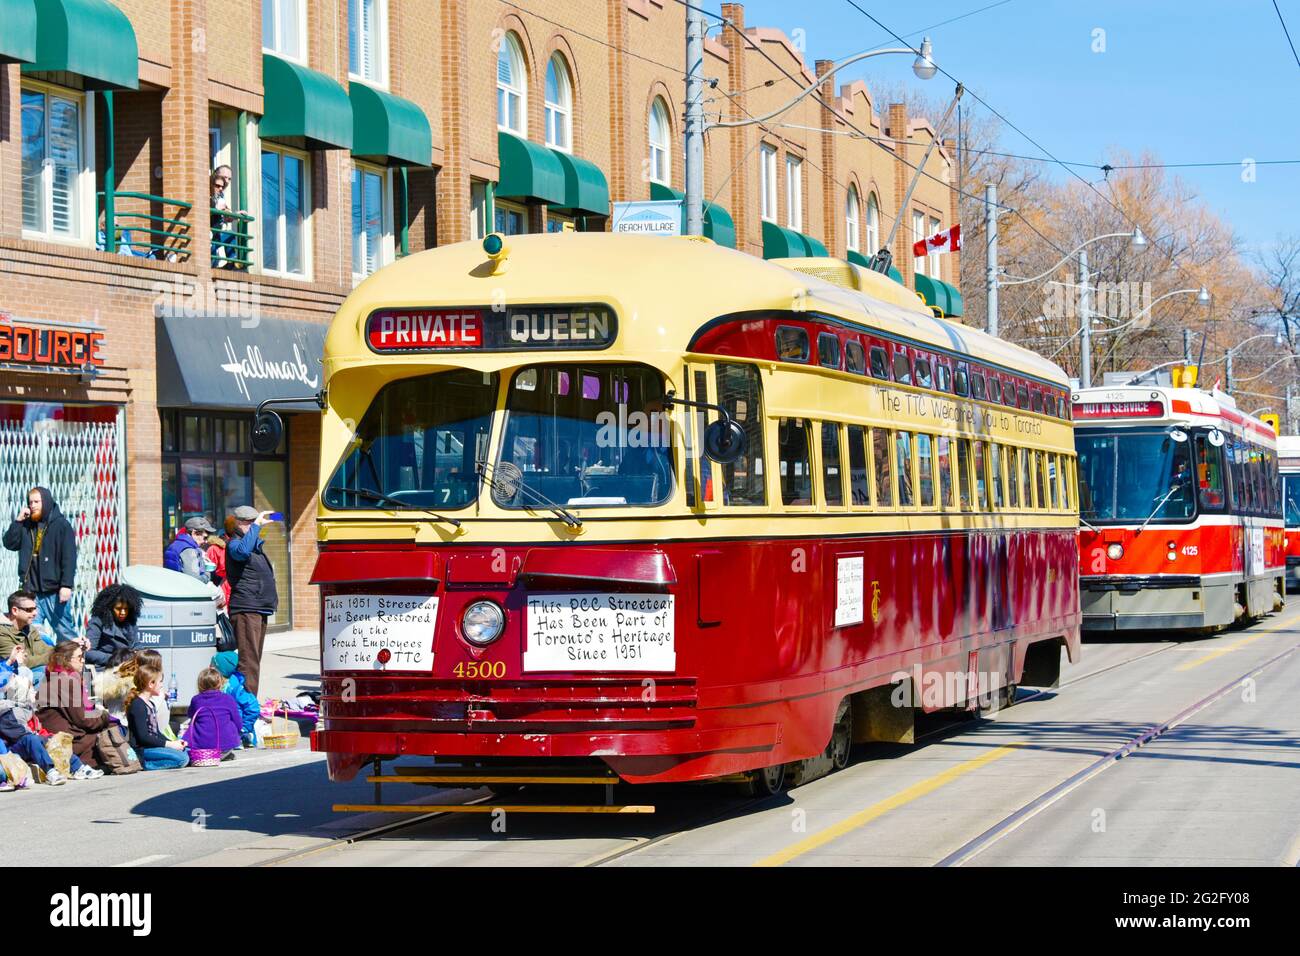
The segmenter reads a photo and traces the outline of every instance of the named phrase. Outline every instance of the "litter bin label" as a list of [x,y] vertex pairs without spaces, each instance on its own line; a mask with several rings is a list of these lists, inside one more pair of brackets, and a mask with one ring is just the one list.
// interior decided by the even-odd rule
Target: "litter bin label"
[[216,642],[214,630],[210,627],[176,627],[152,628],[140,627],[138,634],[138,645],[147,648],[174,648],[213,647]]

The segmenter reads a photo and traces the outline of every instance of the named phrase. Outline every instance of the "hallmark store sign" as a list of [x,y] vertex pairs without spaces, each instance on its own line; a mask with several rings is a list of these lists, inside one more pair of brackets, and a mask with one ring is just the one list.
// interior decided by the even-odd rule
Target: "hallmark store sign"
[[616,335],[616,320],[612,310],[601,303],[558,306],[525,306],[498,308],[479,306],[450,309],[381,309],[370,314],[366,326],[366,338],[370,349],[380,353],[410,353],[450,351],[571,350],[603,349],[612,344]]
[[105,365],[101,350],[105,332],[97,327],[68,325],[15,318],[0,312],[0,363],[36,366],[44,370],[51,367],[77,371],[90,367],[97,368]]

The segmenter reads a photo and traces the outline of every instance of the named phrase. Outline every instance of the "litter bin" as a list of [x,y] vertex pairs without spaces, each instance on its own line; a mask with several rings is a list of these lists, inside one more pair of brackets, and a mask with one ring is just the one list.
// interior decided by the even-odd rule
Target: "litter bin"
[[178,696],[172,707],[184,711],[197,691],[197,678],[200,671],[209,664],[216,650],[216,608],[209,586],[189,575],[155,566],[134,565],[125,569],[122,575],[123,582],[139,591],[144,599],[138,623],[138,647],[156,650],[160,653],[166,675],[164,692],[174,674],[177,684]]

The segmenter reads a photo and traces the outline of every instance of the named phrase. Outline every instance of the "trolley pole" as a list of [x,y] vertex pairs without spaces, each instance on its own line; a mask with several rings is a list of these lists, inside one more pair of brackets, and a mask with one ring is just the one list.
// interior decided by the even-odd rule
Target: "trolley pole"
[[998,252],[997,247],[996,183],[986,183],[984,192],[985,206],[985,225],[987,256],[986,279],[986,303],[987,309],[986,332],[993,336],[999,336],[997,265]]
[[703,236],[703,186],[704,122],[702,96],[703,85],[702,68],[705,28],[703,11],[689,1],[686,5],[686,59],[687,67],[685,105],[685,231],[687,235]]
[[1080,297],[1080,341],[1081,345],[1080,382],[1081,388],[1090,388],[1092,384],[1091,353],[1091,291],[1088,282],[1088,262],[1086,249],[1080,249],[1078,262]]
[[1183,329],[1183,336],[1184,365],[1189,367],[1192,363],[1192,333],[1190,329]]

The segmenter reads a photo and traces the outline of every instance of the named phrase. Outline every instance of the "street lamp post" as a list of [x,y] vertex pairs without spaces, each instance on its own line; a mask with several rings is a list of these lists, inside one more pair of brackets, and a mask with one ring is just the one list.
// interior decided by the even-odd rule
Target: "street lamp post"
[[[761,116],[728,121],[706,122],[703,110],[703,46],[705,31],[704,12],[690,2],[686,6],[686,103],[684,127],[686,138],[685,191],[687,235],[703,235],[703,137],[707,130],[717,128],[734,128],[763,123],[782,114],[811,94],[830,76],[851,65],[876,56],[895,54],[909,54],[915,57],[912,67],[914,74],[921,80],[931,79],[939,70],[932,57],[932,45],[929,37],[924,37],[919,50],[909,47],[882,48],[853,55],[837,63],[785,104]],[[924,167],[924,158],[918,170]]]

